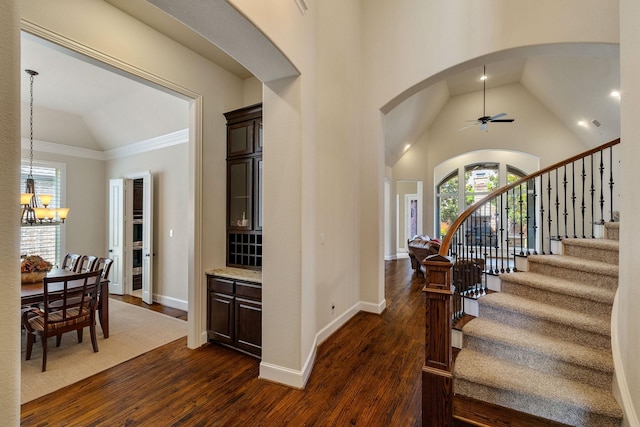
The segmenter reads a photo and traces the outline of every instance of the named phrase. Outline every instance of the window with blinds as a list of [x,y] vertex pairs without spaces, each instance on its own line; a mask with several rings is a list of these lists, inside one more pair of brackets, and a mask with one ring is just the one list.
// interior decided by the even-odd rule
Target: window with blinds
[[[21,233],[20,254],[34,255],[38,255],[55,265],[60,258],[61,247],[60,230],[60,225],[31,225],[21,227]],[[41,163],[37,164],[33,163],[32,174],[34,179],[36,194],[52,194],[53,198],[49,207],[60,207],[61,197],[61,168],[54,165],[50,165]],[[25,191],[25,183],[30,170],[28,162],[23,162],[21,166],[21,192]]]

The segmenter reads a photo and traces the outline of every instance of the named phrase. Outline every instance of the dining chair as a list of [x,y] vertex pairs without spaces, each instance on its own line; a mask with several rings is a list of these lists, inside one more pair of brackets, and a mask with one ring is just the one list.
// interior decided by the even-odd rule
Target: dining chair
[[[94,269],[98,270],[102,270],[102,276],[101,281],[108,280],[111,267],[113,263],[112,259],[104,257],[99,257],[96,261],[94,265]],[[105,314],[103,310],[103,299],[108,297],[108,295],[103,295],[99,292],[97,304],[97,307],[99,315],[99,319],[103,332],[105,332],[105,324],[103,319]],[[101,288],[99,286],[99,291]],[[106,338],[106,332],[105,335]]]
[[79,259],[77,267],[75,271],[81,273],[93,271],[96,269],[96,264],[99,258],[95,256],[83,256]]
[[113,263],[113,260],[109,258],[101,257],[96,260],[96,261],[94,265],[94,269],[101,269],[103,270],[102,279],[104,280],[108,280],[110,270]]
[[43,281],[43,299],[42,308],[34,307],[22,312],[22,323],[27,332],[26,355],[26,360],[30,360],[35,337],[39,336],[42,343],[43,354],[42,365],[42,372],[46,371],[47,355],[47,342],[49,337],[56,336],[56,347],[60,346],[62,334],[73,330],[77,331],[78,342],[82,343],[84,327],[89,327],[94,352],[98,352],[98,346],[96,332],[96,312],[98,292],[103,270],[96,270],[91,272],[55,277],[45,277]]
[[61,268],[65,270],[76,272],[79,264],[83,261],[83,255],[72,253],[67,253],[64,258],[62,263]]

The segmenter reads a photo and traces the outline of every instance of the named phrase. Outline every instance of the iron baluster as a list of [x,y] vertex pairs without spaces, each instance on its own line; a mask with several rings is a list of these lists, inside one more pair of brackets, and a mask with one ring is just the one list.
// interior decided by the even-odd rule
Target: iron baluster
[[591,185],[590,189],[591,199],[591,237],[594,238],[595,236],[595,206],[594,202],[595,198],[594,173],[594,164],[593,153],[590,157],[591,163],[591,169],[590,173],[591,177]]
[[609,181],[610,193],[610,221],[613,222],[614,220],[613,199],[613,190],[614,186],[613,171],[613,147],[609,147],[610,161],[610,177]]
[[582,224],[582,238],[586,238],[585,233],[586,224],[585,220],[586,210],[586,201],[585,197],[586,185],[586,177],[585,160],[586,159],[582,158],[582,175],[581,173],[582,181],[582,200],[581,204]]

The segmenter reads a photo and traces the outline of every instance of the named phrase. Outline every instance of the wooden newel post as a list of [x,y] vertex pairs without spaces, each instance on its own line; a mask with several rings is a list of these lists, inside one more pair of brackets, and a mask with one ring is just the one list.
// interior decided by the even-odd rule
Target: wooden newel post
[[426,285],[423,290],[425,297],[425,363],[422,370],[422,426],[447,427],[453,425],[453,416],[452,412],[453,402],[452,350],[451,341],[452,313],[452,270],[453,264],[450,258],[439,255],[432,255],[424,259]]

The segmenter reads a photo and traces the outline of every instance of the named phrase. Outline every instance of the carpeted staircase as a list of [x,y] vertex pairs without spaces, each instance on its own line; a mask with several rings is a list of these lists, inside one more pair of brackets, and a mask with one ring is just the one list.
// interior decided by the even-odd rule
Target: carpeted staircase
[[456,394],[470,397],[574,426],[620,427],[622,420],[622,411],[612,395],[613,365],[611,353],[610,332],[611,311],[618,280],[618,223],[605,224],[605,239],[562,239],[563,255],[537,255],[528,257],[528,271],[500,275],[502,292],[491,293],[479,299],[479,317],[469,322],[463,329],[463,347],[456,359],[454,371],[454,390]]

